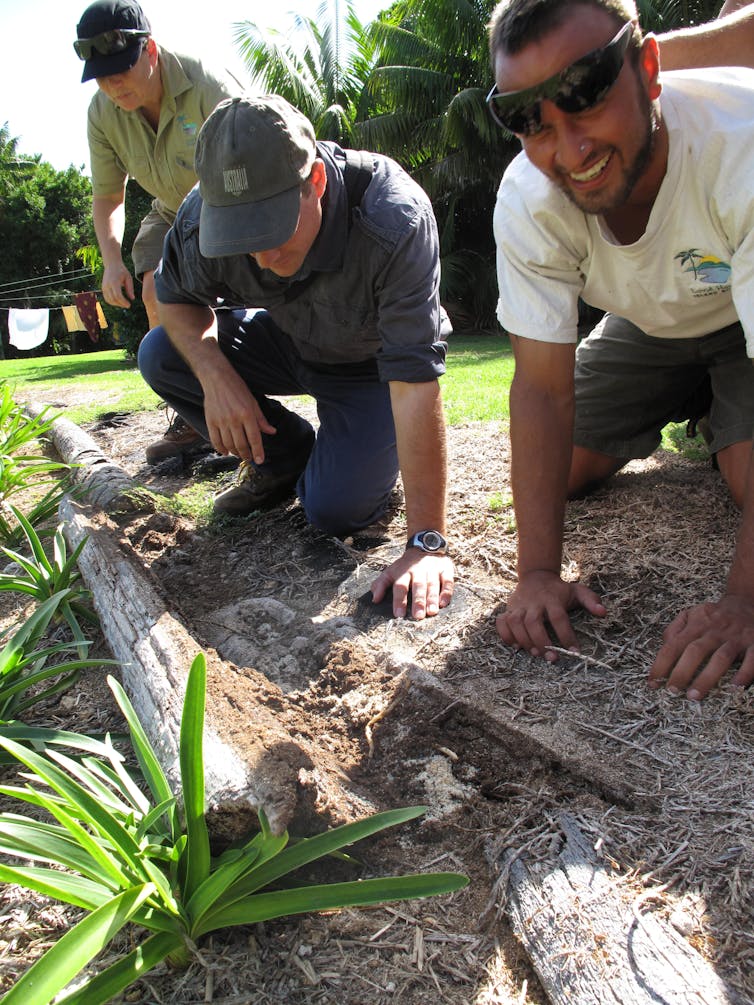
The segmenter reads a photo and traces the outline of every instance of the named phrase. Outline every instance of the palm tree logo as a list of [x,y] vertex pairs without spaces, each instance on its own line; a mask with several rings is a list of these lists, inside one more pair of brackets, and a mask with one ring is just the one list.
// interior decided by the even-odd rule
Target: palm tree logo
[[677,253],[674,257],[675,261],[680,259],[680,264],[682,268],[690,263],[690,268],[683,271],[693,271],[695,280],[698,278],[697,264],[704,256],[698,249],[693,248]]
[[684,272],[693,272],[695,281],[704,284],[723,286],[731,281],[731,265],[713,255],[701,253],[698,249],[692,248],[675,254],[674,259],[679,260]]

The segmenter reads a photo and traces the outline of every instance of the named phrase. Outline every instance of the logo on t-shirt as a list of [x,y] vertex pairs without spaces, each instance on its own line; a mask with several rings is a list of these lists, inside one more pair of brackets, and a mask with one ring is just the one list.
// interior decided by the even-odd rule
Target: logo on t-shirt
[[677,253],[674,257],[678,261],[683,272],[693,276],[693,282],[690,286],[690,292],[696,297],[712,295],[730,290],[732,268],[730,264],[711,254],[706,254],[695,248],[691,248]]
[[179,113],[177,120],[188,142],[192,142],[195,140],[198,129],[197,123],[188,120],[185,115]]

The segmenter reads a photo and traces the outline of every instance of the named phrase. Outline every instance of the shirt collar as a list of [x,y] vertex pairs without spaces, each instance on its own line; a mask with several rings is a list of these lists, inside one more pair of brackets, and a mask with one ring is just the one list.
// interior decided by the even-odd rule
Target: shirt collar
[[176,55],[158,46],[160,69],[164,96],[171,98],[175,106],[175,97],[191,89],[193,85]]
[[317,155],[324,161],[327,178],[327,185],[322,201],[322,223],[318,234],[304,262],[301,272],[321,271],[326,272],[336,271],[342,268],[344,260],[348,233],[348,204],[342,170],[336,161],[334,151],[340,149],[331,144],[317,143]]

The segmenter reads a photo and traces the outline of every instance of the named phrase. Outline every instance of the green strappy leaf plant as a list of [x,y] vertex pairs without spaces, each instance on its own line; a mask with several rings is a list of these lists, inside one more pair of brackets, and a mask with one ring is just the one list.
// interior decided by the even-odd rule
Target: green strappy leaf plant
[[61,662],[51,662],[52,657],[71,652],[70,642],[60,642],[39,648],[40,643],[54,617],[66,603],[70,603],[73,596],[73,590],[63,590],[44,601],[29,618],[0,635],[0,721],[0,725],[21,715],[29,708],[43,700],[72,686],[85,668],[117,663],[113,660],[91,659],[65,659]]
[[22,491],[50,486],[42,498],[29,507],[27,515],[31,524],[37,526],[54,513],[66,489],[67,482],[60,483],[60,479],[69,469],[69,465],[30,451],[31,446],[39,441],[49,430],[56,417],[46,409],[33,419],[14,401],[11,389],[7,382],[0,380],[0,542],[13,547],[22,542],[22,530],[8,519],[7,509],[11,498]]
[[29,557],[8,548],[0,548],[0,552],[18,566],[18,571],[0,573],[0,589],[30,595],[40,604],[57,594],[66,593],[66,597],[57,605],[55,615],[69,624],[80,657],[84,658],[89,644],[81,627],[79,618],[97,625],[97,617],[89,606],[90,593],[83,585],[83,580],[76,563],[86,542],[84,538],[69,556],[61,523],[55,531],[52,542],[52,558],[48,558],[45,548],[38,534],[21,511],[11,506],[11,511],[22,529],[30,552]]
[[[46,1005],[53,996],[60,1005],[96,1005],[107,1002],[163,960],[185,966],[202,936],[230,926],[260,922],[299,913],[373,904],[453,892],[467,885],[467,876],[450,873],[433,873],[305,886],[288,879],[291,873],[360,840],[421,815],[423,807],[393,809],[289,845],[288,834],[273,835],[263,812],[259,812],[260,831],[237,847],[212,858],[206,821],[202,732],[206,690],[206,660],[199,653],[188,674],[180,734],[180,766],[183,800],[183,814],[141,725],[122,688],[111,678],[109,682],[128,724],[147,792],[146,796],[108,739],[103,746],[104,756],[85,755],[76,760],[51,747],[41,754],[0,733],[0,744],[27,768],[25,786],[0,785],[0,793],[49,811],[53,824],[10,813],[0,814],[0,852],[27,861],[28,865],[0,865],[0,878],[91,911],[57,945],[34,964],[2,999],[3,1005]],[[74,990],[63,991],[129,920],[147,929],[147,935],[133,950],[96,975],[79,976]]]

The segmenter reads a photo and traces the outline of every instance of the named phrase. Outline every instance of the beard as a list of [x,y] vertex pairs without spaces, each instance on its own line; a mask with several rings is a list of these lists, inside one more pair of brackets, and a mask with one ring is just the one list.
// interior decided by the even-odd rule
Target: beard
[[[582,212],[593,215],[601,215],[620,208],[627,203],[634,189],[643,176],[652,159],[655,148],[658,128],[658,115],[654,104],[644,90],[637,77],[637,88],[641,114],[642,132],[639,145],[630,161],[624,164],[618,181],[607,190],[590,193],[574,192],[565,177],[558,177],[554,179],[557,185],[574,205]],[[613,158],[624,155],[614,146],[610,152]]]

